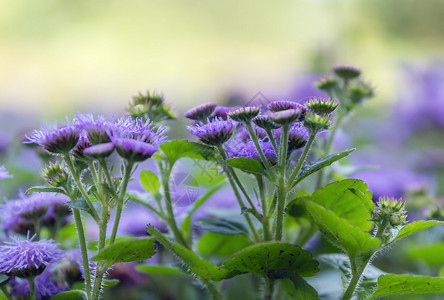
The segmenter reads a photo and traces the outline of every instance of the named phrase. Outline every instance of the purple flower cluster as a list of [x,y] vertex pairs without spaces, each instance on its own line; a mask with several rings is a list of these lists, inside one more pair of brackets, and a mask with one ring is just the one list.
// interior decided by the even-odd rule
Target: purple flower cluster
[[198,137],[200,141],[206,144],[216,146],[222,145],[230,139],[234,131],[235,127],[235,122],[230,119],[226,120],[216,118],[206,124],[200,123],[193,126],[186,126],[190,133]]
[[[261,161],[260,156],[252,140],[250,140],[244,143],[240,142],[234,142],[228,145],[226,150],[229,157],[232,158],[243,157],[257,160]],[[259,140],[259,144],[265,156],[272,165],[275,165],[277,162],[277,156],[275,152],[271,142],[263,140]]]

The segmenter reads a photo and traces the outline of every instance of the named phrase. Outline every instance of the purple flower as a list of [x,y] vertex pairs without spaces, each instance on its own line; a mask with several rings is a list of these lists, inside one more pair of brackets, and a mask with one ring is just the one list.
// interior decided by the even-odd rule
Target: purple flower
[[144,161],[149,158],[157,151],[157,147],[153,146],[152,144],[133,139],[127,138],[112,138],[112,141],[119,155],[123,158],[129,161],[138,162]]
[[296,109],[290,109],[281,111],[273,112],[270,113],[270,119],[274,122],[278,124],[284,125],[288,125],[295,122],[300,122],[304,120],[305,118],[305,114],[306,110],[305,106],[303,109],[299,107]]
[[257,105],[253,106],[242,107],[234,110],[232,110],[228,115],[229,117],[235,121],[242,122],[248,122],[255,117],[260,113],[261,107]]
[[237,108],[235,107],[236,108],[231,107],[220,106],[216,107],[213,113],[209,118],[211,120],[215,118],[226,120],[228,119],[228,113]]
[[[261,162],[260,156],[255,146],[253,141],[251,140],[245,143],[231,143],[227,148],[227,153],[230,158],[244,157],[257,160]],[[259,145],[268,161],[273,165],[277,163],[277,156],[271,143],[271,142],[259,139]]]
[[55,123],[53,124],[52,128],[47,128],[43,127],[39,130],[34,130],[30,136],[25,136],[26,139],[25,144],[36,144],[41,146],[47,151],[51,153],[58,154],[63,154],[67,153],[74,148],[77,144],[79,140],[80,134],[78,127],[72,124],[69,124],[68,120],[66,120],[66,125],[62,127],[57,127]]
[[203,121],[207,119],[215,110],[217,103],[211,102],[204,104],[191,109],[191,110],[187,111],[184,115],[186,118],[197,121]]
[[[288,151],[291,152],[300,148],[304,147],[308,139],[308,130],[302,125],[303,124],[297,123],[292,126],[291,126],[289,130],[288,141]],[[274,134],[278,142],[279,141],[280,141],[282,129],[274,130]]]
[[258,115],[252,120],[255,125],[266,130],[278,129],[281,125],[276,123],[271,120],[269,115]]
[[137,140],[157,146],[164,142],[165,138],[164,133],[165,129],[161,127],[155,126],[153,122],[148,119],[145,123],[141,118],[137,118],[134,122],[134,125],[128,131],[121,133],[120,137],[131,138]]
[[0,248],[0,273],[10,274],[22,278],[27,278],[41,274],[49,263],[62,257],[64,251],[58,249],[58,245],[52,240],[33,241],[35,235],[29,239],[29,234],[26,240],[20,240],[16,237],[12,237],[12,242],[5,242]]
[[[244,124],[240,124],[240,125],[238,128],[236,135],[236,140],[240,141],[244,143],[248,142],[251,139],[248,131],[245,125]],[[259,139],[265,139],[267,136],[267,131],[255,125],[252,126],[252,127]]]
[[197,124],[194,126],[186,126],[190,133],[198,137],[200,141],[206,144],[210,145],[217,146],[221,145],[229,140],[233,133],[235,127],[235,123],[231,120],[214,119],[210,122],[206,124]]
[[13,176],[8,173],[8,172],[3,165],[1,166],[0,167],[0,180],[8,178],[12,178]]
[[275,112],[283,111],[292,109],[301,110],[305,111],[306,109],[304,106],[298,103],[290,101],[274,101],[267,106],[270,111]]
[[82,132],[80,135],[79,141],[76,146],[72,151],[72,153],[76,159],[83,160],[87,160],[87,158],[83,152],[83,150],[89,147],[93,146],[93,145],[89,140],[87,135],[86,132]]
[[84,149],[83,152],[88,156],[95,159],[100,159],[105,158],[111,155],[114,149],[114,144],[110,142],[108,143],[100,143]]

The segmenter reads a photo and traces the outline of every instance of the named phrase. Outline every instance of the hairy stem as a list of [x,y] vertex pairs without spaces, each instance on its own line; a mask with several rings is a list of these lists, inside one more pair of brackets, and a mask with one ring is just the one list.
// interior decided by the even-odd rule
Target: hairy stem
[[36,277],[30,277],[32,278],[28,278],[27,280],[29,284],[30,294],[30,299],[32,300],[36,300],[36,296],[35,287],[34,278]]
[[262,209],[262,213],[263,215],[262,220],[264,235],[264,241],[267,241],[271,239],[271,237],[269,225],[269,218],[268,214],[267,201],[265,193],[265,189],[263,180],[262,176],[258,175],[256,175],[257,182],[258,184],[261,203]]
[[76,228],[79,239],[80,248],[82,256],[82,261],[84,272],[85,287],[88,298],[91,296],[91,281],[89,265],[85,236],[81,217],[79,209],[73,208],[74,221],[75,221]]
[[257,135],[253,129],[251,124],[250,122],[246,122],[247,129],[251,138],[260,157],[264,165],[269,172],[273,180],[275,177],[274,173],[271,169],[271,166],[268,160],[265,156],[262,149],[259,144]]
[[291,190],[295,186],[293,182],[299,174],[300,171],[311,147],[313,143],[316,136],[316,133],[312,133],[309,137],[309,138],[302,154],[298,161],[297,165],[296,166],[287,183],[287,185],[291,187],[289,190]]

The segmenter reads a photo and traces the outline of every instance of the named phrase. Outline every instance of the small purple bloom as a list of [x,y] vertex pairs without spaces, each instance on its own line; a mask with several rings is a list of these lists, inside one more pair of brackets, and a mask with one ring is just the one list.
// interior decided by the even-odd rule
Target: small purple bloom
[[231,107],[220,106],[216,107],[213,113],[209,118],[211,120],[215,118],[226,120],[228,119],[228,113],[237,108],[235,107],[236,108]]
[[215,110],[217,103],[211,102],[204,104],[191,109],[184,114],[185,117],[192,120],[199,121],[203,121],[207,119]]
[[140,162],[145,160],[149,158],[157,151],[157,147],[153,146],[152,144],[133,139],[125,138],[113,138],[112,140],[115,147],[118,153],[122,158],[135,162]]
[[258,115],[252,120],[255,125],[266,130],[270,130],[277,129],[281,127],[281,125],[276,123],[271,120],[269,115]]
[[304,120],[305,118],[306,109],[304,106],[304,109],[300,108],[294,109],[290,109],[281,111],[273,112],[270,113],[270,119],[274,122],[278,124],[284,125],[288,125],[295,122],[300,122]]
[[[290,152],[301,148],[304,147],[308,139],[308,131],[301,123],[297,123],[293,125],[292,125],[289,130],[288,141],[288,151]],[[278,142],[279,141],[280,141],[282,129],[274,130],[274,134]]]
[[52,240],[33,241],[35,235],[29,239],[29,234],[26,240],[20,240],[16,237],[12,237],[12,242],[5,242],[0,248],[0,273],[11,274],[21,278],[27,278],[41,274],[49,263],[62,257],[64,251],[58,249],[58,245]]
[[260,113],[261,107],[257,105],[253,106],[241,107],[239,108],[231,111],[228,115],[229,117],[235,121],[242,122],[248,122],[255,117]]
[[[261,162],[260,156],[255,146],[253,141],[251,140],[245,143],[234,143],[230,144],[227,148],[227,153],[230,158],[244,157],[257,160]],[[259,139],[259,144],[265,156],[268,160],[273,165],[277,163],[277,156],[271,143],[271,142]]]
[[1,166],[0,167],[0,180],[10,178],[14,177],[8,173],[8,172],[3,165]]
[[57,127],[55,123],[53,124],[53,128],[47,128],[43,127],[39,130],[34,130],[30,136],[25,136],[27,140],[23,143],[28,144],[36,144],[41,146],[47,151],[54,154],[63,154],[67,153],[74,148],[77,144],[79,140],[80,134],[78,127],[72,124],[67,121],[66,125],[62,127]]
[[112,153],[114,149],[114,144],[110,142],[108,143],[100,143],[84,149],[83,151],[86,155],[95,159],[100,159],[105,158],[112,154]]
[[270,110],[270,111],[275,112],[283,111],[292,109],[301,110],[306,110],[304,106],[298,103],[290,101],[275,101],[271,103],[266,107]]
[[214,119],[210,122],[206,124],[197,124],[194,126],[186,126],[190,133],[198,137],[200,141],[206,144],[210,145],[217,146],[221,145],[226,142],[230,139],[233,133],[235,127],[235,123],[231,120]]

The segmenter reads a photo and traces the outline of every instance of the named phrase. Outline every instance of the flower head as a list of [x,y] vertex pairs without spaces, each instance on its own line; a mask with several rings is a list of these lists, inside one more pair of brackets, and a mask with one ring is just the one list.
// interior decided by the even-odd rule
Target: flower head
[[338,64],[340,65],[335,65],[332,69],[335,74],[340,77],[346,80],[352,79],[360,76],[361,72],[361,69],[355,66],[347,64]]
[[209,118],[211,120],[215,118],[226,120],[228,119],[228,114],[235,108],[222,106],[217,106],[214,111]]
[[305,104],[305,106],[313,112],[319,115],[326,115],[332,113],[339,106],[339,102],[337,100],[330,98],[313,98],[308,100]]
[[398,199],[386,197],[380,197],[377,204],[376,208],[374,209],[372,221],[380,223],[385,220],[389,222],[392,227],[402,226],[407,224],[406,217],[407,219],[407,212],[405,209],[405,201],[401,199]]
[[326,91],[330,91],[334,89],[338,86],[339,82],[338,83],[338,78],[330,75],[326,75],[322,77],[316,82],[315,81],[315,85],[318,89]]
[[191,109],[184,114],[186,118],[197,121],[203,121],[207,119],[215,110],[217,103],[213,102],[209,102]]
[[42,176],[50,186],[57,187],[61,187],[65,185],[67,183],[68,179],[68,174],[65,168],[64,164],[57,161],[56,162],[52,162],[50,161],[42,170],[41,174]]
[[248,122],[258,115],[260,113],[261,107],[259,106],[246,106],[248,107],[243,107],[233,110],[232,111],[228,113],[228,115],[232,120],[240,122]]
[[229,140],[233,133],[235,127],[235,123],[231,120],[214,119],[210,122],[206,124],[197,124],[193,126],[186,126],[190,133],[198,137],[200,141],[206,144],[216,146],[221,145]]
[[105,158],[111,155],[114,150],[114,144],[110,142],[106,143],[102,143],[91,146],[82,150],[88,156],[94,159],[100,159]]
[[58,245],[52,240],[33,241],[35,235],[29,239],[29,234],[26,240],[20,240],[16,237],[12,237],[12,242],[5,242],[0,248],[0,273],[9,274],[22,278],[29,278],[41,274],[49,263],[62,257],[64,251],[58,249]]
[[49,152],[55,154],[63,154],[67,153],[73,149],[77,145],[80,136],[80,132],[77,126],[71,124],[67,121],[66,125],[62,127],[57,127],[55,123],[53,124],[53,128],[49,128],[43,127],[39,130],[34,130],[30,136],[25,136],[27,140],[23,143],[30,144],[35,144],[39,145]]
[[318,133],[321,131],[329,129],[331,125],[330,118],[328,115],[319,115],[312,112],[308,112],[306,115],[306,118],[304,122],[304,126],[306,127],[310,134]]
[[[300,148],[304,147],[308,139],[308,132],[306,128],[300,123],[296,123],[290,127],[288,137],[288,151],[291,152]],[[281,135],[281,129],[279,129],[274,131],[274,135],[279,142]]]
[[8,173],[8,172],[3,165],[1,166],[0,167],[0,180],[8,178],[12,178],[13,176]]
[[128,138],[113,138],[112,141],[116,149],[118,154],[123,158],[127,160],[135,162],[139,162],[144,161],[149,158],[157,151],[157,147],[149,143],[148,143],[134,139]]
[[305,107],[302,105],[298,103],[290,101],[286,101],[285,100],[281,101],[275,101],[271,103],[267,106],[270,111],[272,112],[276,112],[288,110],[292,109],[301,110],[305,110]]
[[[251,140],[245,143],[234,143],[230,144],[227,148],[227,153],[230,158],[244,157],[257,160],[262,163],[262,161],[253,141]],[[277,164],[277,156],[271,143],[271,142],[259,139],[259,144],[265,156],[272,165]]]
[[255,125],[266,130],[270,130],[277,129],[281,127],[281,125],[276,123],[271,120],[269,115],[258,115],[252,120]]
[[306,108],[301,109],[303,108],[298,107],[297,109],[290,109],[281,111],[273,112],[270,113],[270,119],[274,122],[281,125],[288,125],[295,122],[300,122],[304,120],[305,118]]

